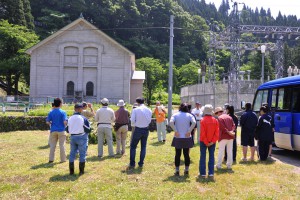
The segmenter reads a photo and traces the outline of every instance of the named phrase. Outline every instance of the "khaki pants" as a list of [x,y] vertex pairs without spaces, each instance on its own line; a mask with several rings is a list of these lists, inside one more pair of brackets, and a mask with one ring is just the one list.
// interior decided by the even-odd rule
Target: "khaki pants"
[[[116,151],[117,154],[123,154],[125,153],[126,141],[128,129],[128,125],[124,125],[120,127],[116,133],[117,146]],[[120,149],[122,145],[122,150],[120,150]]]
[[98,134],[97,132],[98,140],[98,157],[102,157],[103,156],[103,152],[104,136],[107,142],[109,155],[110,156],[114,156],[113,145],[113,139],[112,132],[112,128],[102,127],[98,127]]
[[65,145],[66,139],[66,135],[65,131],[61,132],[51,132],[49,138],[50,152],[49,157],[49,161],[54,161],[56,145],[57,145],[57,142],[59,142],[60,152],[60,158],[61,162],[65,162],[66,160]]
[[219,143],[219,150],[218,159],[217,168],[221,168],[223,159],[224,157],[224,153],[226,147],[227,153],[227,164],[226,162],[227,168],[231,169],[233,161],[233,139],[227,140],[229,139],[222,139]]

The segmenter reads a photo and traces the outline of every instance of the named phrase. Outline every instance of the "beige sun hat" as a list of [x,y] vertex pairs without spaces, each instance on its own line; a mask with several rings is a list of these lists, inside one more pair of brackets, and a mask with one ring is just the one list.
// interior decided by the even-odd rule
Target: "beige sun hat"
[[120,106],[125,106],[125,104],[124,100],[120,99],[122,100],[119,100],[118,104],[117,102],[117,106],[122,107]]
[[206,104],[204,107],[203,111],[203,115],[212,115],[213,113],[213,106],[210,104]]
[[223,112],[223,111],[222,107],[219,107],[215,108],[214,114],[215,112],[215,114],[221,111]]
[[101,101],[102,104],[108,104],[109,102],[110,101],[106,98],[103,98]]

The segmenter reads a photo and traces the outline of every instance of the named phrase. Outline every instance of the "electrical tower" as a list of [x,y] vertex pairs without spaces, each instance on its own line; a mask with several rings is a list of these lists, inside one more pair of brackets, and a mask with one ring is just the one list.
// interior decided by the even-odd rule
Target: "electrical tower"
[[[286,36],[289,40],[292,37],[298,37],[295,39],[299,39],[300,33],[300,27],[292,27],[270,26],[248,25],[241,25],[239,17],[238,5],[244,3],[233,2],[232,0],[233,4],[233,10],[231,14],[232,18],[231,23],[224,31],[220,33],[216,36],[216,33],[211,30],[210,36],[209,51],[209,65],[210,79],[214,84],[215,78],[215,67],[216,49],[226,49],[231,51],[230,67],[228,73],[228,89],[230,93],[229,104],[237,106],[237,98],[239,91],[239,87],[238,80],[240,69],[240,60],[242,52],[246,50],[259,50],[262,45],[266,46],[267,50],[271,51],[275,51],[275,68],[276,78],[282,78],[284,70],[284,40]],[[276,44],[272,43],[263,43],[241,42],[241,34],[245,33],[264,34],[266,40],[270,34],[272,39],[276,39]],[[212,71],[214,75],[211,76]]]

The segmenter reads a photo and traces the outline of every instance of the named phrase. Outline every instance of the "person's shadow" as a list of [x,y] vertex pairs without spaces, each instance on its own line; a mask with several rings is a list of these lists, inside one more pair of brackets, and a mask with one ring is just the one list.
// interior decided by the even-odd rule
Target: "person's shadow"
[[166,144],[163,142],[157,142],[159,141],[153,143],[150,145],[155,146],[161,146]]
[[35,165],[30,168],[33,169],[36,170],[34,169],[47,168],[52,168],[58,163],[44,163],[36,165]]
[[41,150],[50,148],[50,146],[49,145],[43,145],[45,146],[40,146],[37,148]]
[[189,177],[188,175],[180,176],[172,175],[167,178],[163,180],[163,182],[167,182],[169,181],[177,183],[186,182],[190,182]]
[[140,174],[142,173],[143,169],[142,167],[137,167],[133,169],[127,169],[121,170],[121,173],[126,173],[127,175]]
[[50,177],[49,182],[64,182],[71,181],[75,181],[80,177],[77,175],[73,175],[66,174],[62,175],[57,175]]

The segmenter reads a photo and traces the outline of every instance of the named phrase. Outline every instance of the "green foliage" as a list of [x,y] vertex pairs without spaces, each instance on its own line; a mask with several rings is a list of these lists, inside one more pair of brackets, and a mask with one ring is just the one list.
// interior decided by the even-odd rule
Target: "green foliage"
[[[157,102],[155,101],[160,101],[162,104],[167,105],[168,103],[168,93],[163,91],[161,92],[157,92],[153,94],[151,104],[155,104]],[[175,105],[179,105],[181,103],[180,96],[181,95],[175,94],[173,92],[172,99],[172,104]]]
[[[253,80],[253,78],[258,80],[261,78],[262,62],[262,55],[260,51],[257,52],[251,55],[250,60],[251,60],[248,64],[250,67],[251,72],[252,70],[251,76]],[[274,74],[274,69],[271,65],[271,61],[269,56],[267,55],[265,55],[264,64],[264,80],[267,80],[268,73],[270,75],[271,79],[274,79],[275,75]],[[244,69],[246,69],[245,67]]]
[[147,100],[147,102],[149,105],[152,99],[152,96],[155,90],[162,86],[161,80],[162,81],[164,71],[161,62],[160,64],[160,60],[147,57],[145,58],[143,58],[136,60],[136,66],[138,70],[140,70],[145,71],[146,75],[146,78],[144,84],[144,94]]
[[14,116],[0,116],[0,132],[6,132],[24,130],[47,130],[50,128],[49,127],[46,123],[46,118],[44,117],[34,117]]
[[[0,20],[0,75],[5,76],[6,82],[8,86],[7,93],[9,95],[13,94],[18,94],[18,83],[21,77],[23,76],[29,85],[29,55],[25,54],[25,50],[37,43],[38,37],[35,33],[29,30],[24,26],[15,25],[11,24],[4,20]],[[14,85],[14,92],[12,92],[12,85]]]
[[9,21],[9,23],[20,25],[24,26],[30,29],[33,29],[34,27],[33,21],[33,17],[31,13],[31,9],[29,0],[1,0],[0,3],[0,19],[7,20]]

